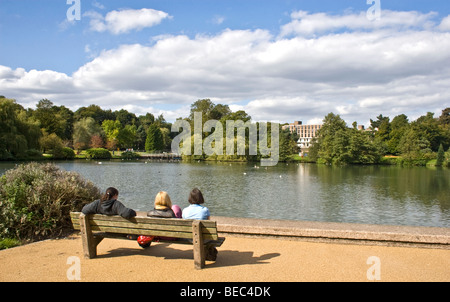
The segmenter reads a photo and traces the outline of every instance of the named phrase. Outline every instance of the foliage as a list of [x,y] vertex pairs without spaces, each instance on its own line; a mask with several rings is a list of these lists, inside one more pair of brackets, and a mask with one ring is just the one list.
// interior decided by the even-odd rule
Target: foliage
[[369,133],[363,131],[357,130],[356,125],[352,128],[348,128],[344,120],[338,115],[330,113],[325,117],[322,127],[319,130],[316,138],[310,151],[310,156],[314,159],[324,163],[333,164],[370,164],[379,163],[381,156],[381,152],[374,140]]
[[444,162],[445,158],[444,148],[443,148],[442,144],[440,144],[437,155],[436,164],[436,166],[442,166]]
[[89,181],[84,180],[78,173],[59,170],[57,166],[49,163],[45,164],[30,163],[17,166],[15,169],[8,170],[0,179],[0,237],[6,238],[27,239],[40,239],[61,234],[63,230],[71,227],[70,216],[70,211],[80,211],[82,206],[100,197],[100,190]]
[[63,147],[63,148],[56,150],[57,151],[53,153],[53,158],[58,159],[73,159],[75,158],[75,154],[74,150],[68,147]]
[[26,151],[30,149],[39,149],[39,142],[40,132],[39,127],[34,120],[26,118],[26,113],[22,106],[17,104],[15,100],[3,98],[0,98],[0,160],[10,160],[26,158]]
[[112,158],[112,156],[110,152],[106,149],[102,148],[91,148],[87,150],[86,149],[86,153],[89,158],[94,159],[108,159]]
[[20,245],[20,241],[16,239],[6,238],[1,240],[0,241],[0,250],[5,249],[11,248],[16,246]]
[[[171,131],[171,123],[166,122],[162,114],[156,117],[150,113],[138,116],[123,109],[116,111],[104,110],[97,105],[82,107],[74,112],[63,106],[55,106],[50,100],[44,99],[38,102],[35,109],[25,109],[14,100],[0,97],[0,160],[10,160],[40,158],[39,152],[49,152],[56,158],[71,158],[70,150],[63,147],[71,147],[78,150],[104,148],[111,150],[132,148],[136,150],[159,151],[170,150],[172,140],[180,133]],[[374,119],[370,120],[371,128],[366,131],[359,131],[347,125],[338,115],[328,115],[324,117],[324,125],[321,130],[321,136],[314,139],[309,151],[309,158],[326,163],[345,164],[351,163],[364,164],[379,162],[384,155],[402,156],[402,160],[394,160],[403,163],[423,163],[428,158],[436,158],[440,144],[447,151],[450,147],[450,108],[445,108],[439,117],[435,118],[432,113],[428,113],[410,122],[405,114],[400,114],[392,118],[380,114]],[[227,120],[251,121],[251,117],[243,110],[231,111],[228,105],[215,104],[209,99],[201,99],[192,103],[189,116],[181,118],[187,121],[194,130],[194,114],[201,111],[202,129],[207,120],[218,120],[225,130]],[[289,160],[297,151],[296,143],[299,138],[294,135],[280,132],[280,161]],[[247,139],[245,145],[246,155],[215,155],[208,157],[204,155],[192,156],[192,159],[233,160],[259,160],[261,156],[248,155],[249,146]],[[202,142],[212,133],[202,132]]]
[[138,153],[130,151],[125,151],[127,152],[122,152],[121,154],[121,158],[124,159],[136,159],[140,158],[140,155]]
[[101,135],[101,128],[95,121],[92,117],[86,117],[74,123],[73,144],[76,149],[80,150],[84,150],[90,147],[92,138],[95,136],[96,137]]
[[163,135],[158,125],[154,124],[152,124],[149,128],[147,134],[147,136],[145,144],[145,150],[149,152],[162,151],[164,147]]

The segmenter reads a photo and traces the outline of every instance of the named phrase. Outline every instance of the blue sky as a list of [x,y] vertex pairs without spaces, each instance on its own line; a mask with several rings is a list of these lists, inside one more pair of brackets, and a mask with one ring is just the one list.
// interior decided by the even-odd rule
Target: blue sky
[[[163,0],[156,1],[124,0],[81,0],[80,20],[69,21],[65,14],[72,5],[63,0],[0,0],[0,95],[15,99],[26,107],[34,107],[41,98],[48,98],[57,105],[65,105],[73,110],[91,104],[98,104],[103,108],[116,110],[124,108],[139,115],[147,113],[162,114],[169,120],[188,115],[190,103],[202,98],[210,98],[213,102],[227,104],[234,110],[244,109],[256,120],[270,120],[282,122],[301,120],[305,123],[318,123],[329,111],[339,114],[350,124],[354,121],[365,125],[379,114],[392,117],[404,113],[412,120],[430,111],[438,116],[441,110],[450,106],[450,93],[447,88],[450,81],[450,2],[446,1],[379,0],[367,5],[366,0],[328,1],[260,0]],[[381,5],[379,20],[370,19],[366,12],[377,2]]]

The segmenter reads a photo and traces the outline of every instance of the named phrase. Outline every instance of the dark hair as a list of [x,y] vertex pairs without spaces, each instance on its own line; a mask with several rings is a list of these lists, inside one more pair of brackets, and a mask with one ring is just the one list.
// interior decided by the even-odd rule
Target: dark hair
[[119,194],[119,193],[117,189],[113,187],[109,187],[106,191],[106,192],[101,198],[101,202],[108,200],[111,200],[114,196]]
[[188,200],[190,204],[200,204],[204,203],[204,199],[202,194],[200,190],[197,188],[195,188],[190,192]]

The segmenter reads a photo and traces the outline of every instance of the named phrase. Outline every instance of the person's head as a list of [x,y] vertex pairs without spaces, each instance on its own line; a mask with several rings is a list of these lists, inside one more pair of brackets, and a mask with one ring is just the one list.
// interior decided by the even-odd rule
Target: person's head
[[170,208],[172,207],[172,203],[170,198],[167,192],[163,191],[160,191],[156,196],[154,205],[155,209],[163,209]]
[[110,187],[106,190],[105,194],[101,197],[101,201],[104,201],[113,199],[117,199],[119,193],[117,189],[113,187]]
[[200,190],[197,188],[195,188],[190,192],[188,200],[190,204],[200,204],[204,203],[204,199],[202,194]]

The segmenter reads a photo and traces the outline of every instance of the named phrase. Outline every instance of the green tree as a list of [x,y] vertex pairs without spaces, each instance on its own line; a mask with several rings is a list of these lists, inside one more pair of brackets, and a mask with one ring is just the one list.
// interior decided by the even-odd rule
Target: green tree
[[442,134],[442,142],[444,149],[445,150],[449,148],[450,148],[450,107],[448,107],[443,110],[441,115],[438,120],[440,129]]
[[102,130],[92,117],[88,117],[80,120],[74,124],[74,129],[73,140],[74,148],[84,150],[90,147],[91,140],[93,136],[101,136],[101,132]]
[[126,126],[120,129],[117,137],[118,145],[121,148],[131,148],[135,142],[137,130],[135,125],[126,125]]
[[147,136],[145,144],[145,150],[149,152],[162,151],[164,147],[164,143],[162,133],[160,129],[157,124],[152,124],[149,128],[147,132]]
[[394,118],[391,123],[391,129],[389,141],[387,142],[388,152],[391,154],[395,155],[399,155],[401,152],[401,147],[400,142],[402,137],[409,127],[409,124],[407,116],[403,114],[402,114],[395,117]]
[[[337,159],[336,154],[341,152],[336,149],[340,148],[338,141],[339,142],[345,140],[345,133],[347,126],[344,120],[340,116],[333,113],[330,113],[324,118],[322,126],[317,133],[317,137],[314,141],[314,148],[312,148],[310,156],[317,160],[320,158],[324,161],[328,163],[332,163],[334,161],[339,161],[342,159]],[[339,155],[342,157],[342,154]]]
[[381,153],[375,142],[368,133],[358,130],[355,122],[353,128],[348,128],[344,120],[338,115],[330,113],[324,118],[324,122],[317,136],[313,141],[312,147],[310,149],[310,156],[314,159],[320,162],[335,164],[362,163],[364,164],[375,163],[379,161]]
[[429,150],[430,142],[424,137],[420,135],[419,131],[413,126],[408,129],[405,133],[400,141],[401,149],[400,147],[402,157],[409,159],[417,159],[421,158],[423,154]]
[[450,125],[450,107],[448,107],[443,110],[441,116],[439,118],[439,123],[443,125]]
[[440,144],[444,138],[444,134],[439,126],[438,119],[433,118],[434,114],[429,111],[427,114],[420,117],[412,123],[413,129],[419,134],[417,135],[421,137],[429,142],[429,147],[432,151],[436,152],[438,149]]
[[0,159],[17,159],[24,158],[28,149],[38,149],[39,147],[38,143],[41,133],[38,124],[32,120],[27,118],[26,112],[22,106],[16,103],[14,99],[0,98]]
[[363,164],[371,164],[379,162],[381,156],[381,152],[376,143],[367,132],[358,130],[355,128],[347,130],[350,132],[349,145],[350,160],[352,163]]
[[437,155],[436,166],[442,166],[444,162],[445,158],[445,154],[444,149],[442,144],[440,144]]
[[129,125],[133,125],[137,119],[136,115],[133,113],[131,113],[124,109],[122,109],[120,110],[115,112],[116,118],[116,120],[119,120],[123,127],[124,126]]
[[44,153],[48,152],[49,153],[53,155],[53,157],[57,157],[61,154],[64,147],[62,139],[54,133],[49,134],[45,132],[44,131],[44,135],[41,137],[40,141],[41,149],[42,147]]
[[102,128],[106,137],[107,143],[109,147],[109,149],[114,149],[118,144],[118,139],[120,131],[122,128],[122,126],[119,120],[104,120],[102,124]]
[[47,99],[43,99],[39,101],[33,114],[34,118],[39,121],[41,129],[49,134],[54,133],[64,140],[70,140],[72,134],[73,114],[70,110],[63,106],[58,107],[53,105],[51,101]]
[[103,110],[100,106],[92,104],[87,107],[80,107],[74,114],[74,118],[77,122],[78,121],[82,119],[90,117],[94,119],[98,125],[102,124],[104,120],[116,120],[116,116],[110,109],[108,110]]

